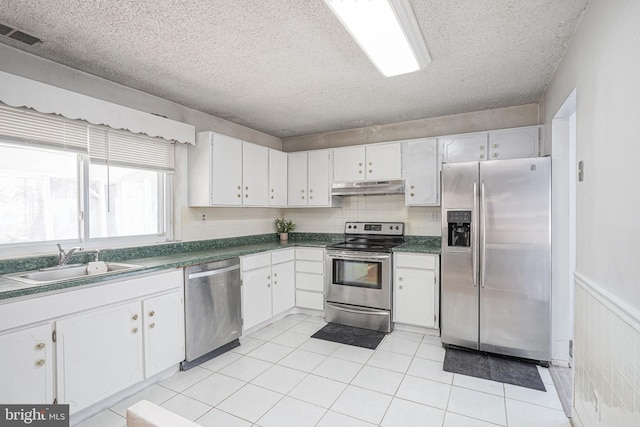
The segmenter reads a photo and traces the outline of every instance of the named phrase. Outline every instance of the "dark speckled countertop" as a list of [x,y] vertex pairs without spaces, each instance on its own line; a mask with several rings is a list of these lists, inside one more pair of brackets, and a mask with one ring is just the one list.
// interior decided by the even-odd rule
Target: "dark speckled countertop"
[[[104,250],[100,255],[102,261],[127,263],[139,266],[125,271],[66,280],[54,283],[33,285],[15,281],[1,275],[55,266],[57,262],[56,255],[7,260],[0,260],[0,303],[10,299],[44,293],[61,291],[78,287],[98,284],[116,279],[124,279],[147,273],[210,262],[295,246],[323,247],[343,240],[343,234],[309,233],[290,233],[288,243],[281,243],[274,234],[251,236],[203,241],[170,243],[160,245]],[[405,244],[393,249],[397,252],[431,253],[440,254],[440,237],[407,236]],[[70,263],[85,263],[93,260],[94,251],[75,253]]]

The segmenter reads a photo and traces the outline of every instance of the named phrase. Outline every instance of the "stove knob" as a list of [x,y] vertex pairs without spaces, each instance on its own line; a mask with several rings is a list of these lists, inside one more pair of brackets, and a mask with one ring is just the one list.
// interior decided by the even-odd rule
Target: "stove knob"
[[350,224],[347,228],[350,229],[352,228]]
[[391,231],[393,228],[393,226],[388,227],[390,228]]
[[353,228],[356,229],[357,227],[357,225],[353,225]]
[[395,229],[398,230],[399,230],[399,226],[396,226]]

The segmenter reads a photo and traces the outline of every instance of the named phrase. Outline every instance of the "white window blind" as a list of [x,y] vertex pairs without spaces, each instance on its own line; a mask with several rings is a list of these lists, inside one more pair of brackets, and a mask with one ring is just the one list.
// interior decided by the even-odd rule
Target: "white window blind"
[[80,121],[67,119],[56,115],[40,113],[26,109],[10,107],[0,104],[0,136],[42,144],[56,146],[83,152],[87,152],[87,123]]
[[90,125],[89,130],[89,156],[92,162],[147,169],[170,171],[174,171],[174,148],[173,144],[163,139],[124,131],[116,130],[101,126]]

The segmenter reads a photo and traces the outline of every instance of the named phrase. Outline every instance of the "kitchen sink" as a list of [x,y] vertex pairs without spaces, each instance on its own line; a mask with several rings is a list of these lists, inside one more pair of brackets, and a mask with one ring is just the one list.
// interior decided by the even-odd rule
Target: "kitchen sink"
[[22,272],[5,275],[6,278],[30,284],[45,284],[74,279],[94,276],[98,276],[142,267],[138,265],[109,262],[104,262],[96,267],[96,263],[91,263],[91,272],[88,264],[81,264],[67,265],[26,272]]

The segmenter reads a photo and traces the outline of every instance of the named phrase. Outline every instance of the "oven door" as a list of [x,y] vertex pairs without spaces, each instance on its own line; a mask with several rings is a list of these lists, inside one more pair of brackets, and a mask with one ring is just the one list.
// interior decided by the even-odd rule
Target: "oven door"
[[377,253],[350,251],[326,251],[331,274],[328,281],[327,302],[337,302],[357,306],[391,310],[391,253]]

